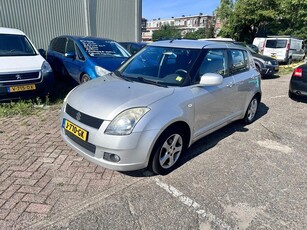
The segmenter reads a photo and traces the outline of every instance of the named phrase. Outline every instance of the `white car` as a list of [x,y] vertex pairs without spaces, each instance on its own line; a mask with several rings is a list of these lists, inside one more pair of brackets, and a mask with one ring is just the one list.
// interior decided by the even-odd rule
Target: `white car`
[[38,96],[45,96],[51,92],[54,82],[53,73],[51,68],[47,61],[42,57],[26,35],[21,30],[0,27],[0,101],[31,98]]
[[61,134],[64,140],[77,152],[89,160],[103,167],[115,170],[124,171],[135,170],[148,167],[158,174],[166,174],[173,170],[180,157],[191,144],[208,134],[236,120],[241,119],[247,124],[254,121],[261,98],[261,80],[250,52],[241,46],[230,44],[208,41],[172,40],[148,44],[146,47],[129,59],[115,72],[93,80],[75,88],[68,95],[64,101],[61,114]]

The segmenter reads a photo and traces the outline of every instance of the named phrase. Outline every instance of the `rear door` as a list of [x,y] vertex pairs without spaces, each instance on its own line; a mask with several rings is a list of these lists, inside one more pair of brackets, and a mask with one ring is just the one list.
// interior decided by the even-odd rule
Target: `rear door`
[[290,45],[289,40],[288,38],[267,38],[266,41],[265,46],[263,51],[263,55],[268,56],[269,56],[278,60],[279,61],[283,61],[281,62],[287,61],[289,52]]

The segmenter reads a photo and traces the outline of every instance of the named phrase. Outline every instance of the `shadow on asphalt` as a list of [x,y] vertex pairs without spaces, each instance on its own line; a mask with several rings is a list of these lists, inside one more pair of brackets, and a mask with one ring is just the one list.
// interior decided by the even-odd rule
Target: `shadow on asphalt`
[[293,96],[295,97],[291,98],[293,101],[301,103],[306,103],[307,105],[307,96]]
[[280,78],[280,75],[271,75],[269,76],[263,76],[261,80],[265,80],[263,81],[267,80],[271,80]]
[[[218,130],[199,140],[192,145],[190,147],[186,152],[181,158],[176,167],[173,171],[176,170],[182,166],[187,162],[198,156],[198,155],[205,154],[204,152],[212,148],[216,145],[222,140],[236,132],[246,132],[250,129],[238,120]],[[148,170],[144,169],[144,170],[133,171],[129,172],[120,172],[126,175],[133,177],[150,177],[155,175]],[[255,123],[259,119],[264,116],[268,113],[269,109],[262,101],[259,105],[258,112],[256,116]]]

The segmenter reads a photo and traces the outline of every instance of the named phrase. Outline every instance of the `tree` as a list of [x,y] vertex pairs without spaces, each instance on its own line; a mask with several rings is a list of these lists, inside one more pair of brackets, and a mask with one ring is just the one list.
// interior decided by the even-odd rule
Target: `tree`
[[163,39],[172,39],[181,38],[181,32],[176,27],[168,25],[165,25],[161,26],[160,30],[158,30],[154,31],[152,37],[153,41],[155,41]]
[[193,32],[188,32],[185,36],[185,38],[190,39],[198,39],[209,38],[213,38],[214,36],[214,27],[212,24],[210,27],[206,29],[207,28],[201,28]]

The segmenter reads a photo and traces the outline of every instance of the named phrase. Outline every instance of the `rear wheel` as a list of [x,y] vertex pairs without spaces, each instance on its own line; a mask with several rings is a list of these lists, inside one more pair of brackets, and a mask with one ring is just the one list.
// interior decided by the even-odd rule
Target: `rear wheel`
[[254,97],[250,102],[247,109],[245,116],[243,119],[243,121],[245,124],[249,124],[253,122],[255,119],[259,104],[259,99],[256,97]]
[[80,82],[81,84],[86,82],[90,80],[90,78],[87,74],[83,74],[80,80]]
[[152,171],[157,174],[165,175],[173,170],[180,157],[186,148],[186,140],[184,134],[177,128],[171,128],[173,129],[166,130],[159,138],[156,143],[152,153],[152,161],[151,163]]

